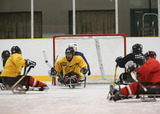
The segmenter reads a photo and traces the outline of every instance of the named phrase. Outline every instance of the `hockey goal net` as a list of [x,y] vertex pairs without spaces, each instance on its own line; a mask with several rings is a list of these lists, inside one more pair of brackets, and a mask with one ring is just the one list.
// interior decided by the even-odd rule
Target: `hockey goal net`
[[[124,34],[109,34],[91,35],[87,34],[89,35],[57,35],[53,37],[53,62],[58,54],[58,58],[66,56],[65,55],[65,50],[68,46],[70,43],[74,43],[74,42],[78,44],[78,51],[83,53],[88,62],[90,66],[91,74],[88,78],[96,78],[97,80],[100,78],[106,80],[110,81],[108,82],[113,82],[113,78],[115,73],[115,67],[116,65],[115,60],[118,56],[122,56],[122,57],[126,55],[126,38]],[[119,69],[117,73],[118,76],[121,72],[124,72],[124,69]],[[56,83],[54,79],[54,85]]]

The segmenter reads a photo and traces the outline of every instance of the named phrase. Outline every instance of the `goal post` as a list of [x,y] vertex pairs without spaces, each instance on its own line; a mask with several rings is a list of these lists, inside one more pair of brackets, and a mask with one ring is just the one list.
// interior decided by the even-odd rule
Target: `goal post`
[[[58,58],[66,56],[65,55],[65,51],[69,44],[74,42],[78,44],[78,51],[83,53],[87,60],[90,66],[91,74],[89,77],[99,77],[103,79],[104,80],[109,80],[113,81],[115,65],[115,60],[118,56],[122,56],[122,57],[126,55],[126,36],[123,34],[88,34],[86,35],[55,35],[53,38],[53,62],[55,62],[55,59],[58,54]],[[117,75],[118,75],[122,72],[124,72],[124,69],[120,69],[119,71],[118,69]],[[56,82],[54,78],[54,85],[56,85]]]

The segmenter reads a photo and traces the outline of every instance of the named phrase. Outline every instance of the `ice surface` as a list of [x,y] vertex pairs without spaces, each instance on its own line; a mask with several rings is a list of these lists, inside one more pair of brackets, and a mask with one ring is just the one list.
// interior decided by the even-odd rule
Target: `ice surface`
[[158,97],[156,102],[143,102],[142,103],[140,99],[131,99],[123,100],[115,102],[110,102],[106,99],[109,89],[109,85],[105,84],[98,84],[90,85],[92,84],[87,84],[86,88],[80,87],[79,87],[72,89],[67,88],[69,87],[52,86],[51,83],[48,83],[50,89],[47,91],[42,92],[38,91],[29,91],[25,94],[15,95],[10,91],[0,91],[0,114],[158,114],[160,111],[160,99],[158,99]]

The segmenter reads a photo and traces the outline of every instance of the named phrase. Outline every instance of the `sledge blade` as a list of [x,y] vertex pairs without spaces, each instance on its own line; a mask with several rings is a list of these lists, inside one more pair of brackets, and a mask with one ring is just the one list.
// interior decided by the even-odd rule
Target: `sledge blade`
[[15,88],[10,90],[13,92],[11,93],[16,94],[26,94],[26,93],[25,89],[21,88]]
[[141,101],[144,102],[156,102],[156,98],[154,97],[149,98],[151,97],[141,97]]

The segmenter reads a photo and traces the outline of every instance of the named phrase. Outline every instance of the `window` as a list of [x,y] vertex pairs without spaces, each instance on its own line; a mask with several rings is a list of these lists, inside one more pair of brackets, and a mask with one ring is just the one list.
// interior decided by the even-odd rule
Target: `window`
[[[31,13],[29,12],[10,12],[8,13],[0,13],[0,37],[1,39],[12,38],[30,38],[31,36]],[[34,12],[34,34],[35,38],[41,38],[42,36],[42,12]]]
[[[110,34],[115,33],[115,11],[113,10],[103,10],[93,11],[95,10],[91,11],[86,11],[82,10],[84,11],[76,11],[76,34]],[[69,32],[71,35],[73,30],[72,25],[73,27],[72,22],[73,24],[72,19],[72,11],[69,11]]]

